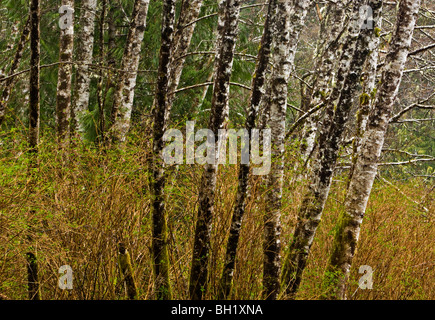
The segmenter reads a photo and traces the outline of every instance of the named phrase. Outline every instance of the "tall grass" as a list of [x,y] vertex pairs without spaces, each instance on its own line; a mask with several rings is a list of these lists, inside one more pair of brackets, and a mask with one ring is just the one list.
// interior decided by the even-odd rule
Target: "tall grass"
[[[151,252],[151,225],[149,190],[146,163],[150,148],[149,142],[133,135],[127,147],[122,151],[103,150],[79,144],[65,155],[56,148],[50,135],[43,137],[40,147],[38,170],[33,181],[28,174],[24,138],[16,132],[3,138],[0,153],[0,292],[12,299],[27,299],[27,279],[25,253],[31,245],[39,258],[42,299],[126,299],[125,290],[117,260],[117,242],[125,242],[131,256],[140,299],[153,299]],[[434,284],[435,268],[433,215],[421,213],[414,203],[387,185],[377,182],[374,187],[363,225],[359,246],[353,265],[348,293],[350,299],[435,299]],[[171,281],[174,299],[187,299],[193,237],[199,188],[202,169],[198,164],[168,168],[167,201],[171,271]],[[262,245],[264,204],[261,197],[261,177],[252,177],[252,195],[248,202],[238,251],[232,299],[260,299],[262,287]],[[345,182],[336,177],[305,273],[298,299],[317,299],[322,293],[322,280],[331,250],[333,231],[345,198]],[[212,243],[208,299],[215,299],[217,292],[217,285],[222,271],[226,242],[237,186],[237,167],[228,164],[219,172],[212,232]],[[303,181],[292,182],[292,170],[287,170],[283,199],[282,220],[283,226],[282,239],[284,248],[290,239],[303,191]],[[428,186],[418,180],[397,185],[411,199],[425,199],[425,206],[434,211],[433,201]],[[373,290],[358,289],[359,269],[360,265],[370,265],[374,271]],[[61,290],[58,285],[59,269],[63,265],[70,265],[73,270],[73,290]],[[30,221],[28,213],[31,209],[37,211]],[[32,244],[27,241],[28,233],[32,234]]]

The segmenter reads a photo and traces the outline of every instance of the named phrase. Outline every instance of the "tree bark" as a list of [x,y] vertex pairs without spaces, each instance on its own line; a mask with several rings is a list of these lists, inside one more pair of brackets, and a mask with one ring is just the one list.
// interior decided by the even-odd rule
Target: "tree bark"
[[175,11],[175,0],[165,0],[163,9],[161,42],[157,88],[154,101],[153,117],[154,121],[153,126],[153,154],[151,168],[150,182],[152,193],[152,215],[153,223],[152,227],[153,239],[152,246],[155,288],[157,299],[171,299],[171,291],[169,279],[169,268],[167,230],[167,220],[165,208],[164,189],[165,185],[164,166],[161,155],[164,147],[163,137],[165,129],[165,113],[168,108],[168,94],[171,54],[174,29]]
[[116,89],[114,94],[114,98],[111,117],[111,122],[110,135],[114,143],[121,143],[125,141],[127,133],[130,127],[130,122],[135,90],[138,68],[140,59],[141,47],[144,35],[146,24],[146,20],[149,4],[149,0],[135,0],[130,27],[128,33],[121,65],[121,69],[118,80]]
[[[233,212],[225,259],[225,263],[220,283],[219,294],[219,299],[224,299],[228,298],[231,292],[237,249],[243,217],[245,212],[246,202],[249,197],[249,188],[250,164],[241,164],[238,175],[238,187],[235,207]],[[270,0],[269,6],[257,60],[256,70],[253,76],[249,110],[245,126],[251,141],[251,130],[255,128],[255,124],[259,106],[265,90],[264,86],[269,65],[272,40],[272,21],[275,13],[276,5],[276,0]],[[250,143],[247,148],[250,155]]]
[[128,298],[131,300],[137,299],[138,295],[137,287],[134,278],[134,274],[129,253],[127,251],[124,243],[118,243],[118,258],[119,264],[122,274],[124,277],[124,281],[126,288]]
[[[98,125],[96,125],[97,139],[98,143],[104,143],[105,123],[105,95],[103,87],[104,77],[104,72],[102,67],[98,74],[97,94],[98,110]],[[99,48],[99,57],[101,66],[105,65],[104,60],[105,56],[104,43],[104,29],[106,21],[107,5],[107,0],[103,0],[100,18],[98,46]]]
[[[57,89],[56,118],[56,125],[57,137],[60,147],[64,147],[68,142],[70,127],[71,99],[72,66],[71,62],[73,57],[74,31],[74,14],[72,14],[70,19],[67,20],[68,25],[65,29],[61,28],[60,33],[59,58],[59,63]],[[74,0],[62,0],[62,6],[67,6],[73,10],[74,10]]]
[[[340,41],[345,22],[347,1],[336,1],[338,2],[328,4],[327,13],[322,21],[319,33],[320,42],[318,42],[314,59],[316,60],[315,74],[312,83],[313,90],[309,91],[309,102],[307,110],[309,110],[325,100],[330,93],[331,85],[335,76],[335,69],[339,55]],[[321,111],[315,113],[307,119],[302,130],[301,147],[301,163],[306,164],[314,150],[318,128],[319,119]],[[299,174],[297,180],[301,179]]]
[[186,58],[185,56],[188,51],[193,34],[195,29],[196,23],[193,23],[198,17],[202,8],[203,0],[183,0],[180,14],[174,34],[173,43],[173,53],[171,59],[171,66],[170,70],[168,96],[169,102],[167,106],[167,110],[165,112],[165,122],[167,122],[169,118],[172,105],[175,99],[175,94],[174,92],[178,87]]
[[386,132],[392,113],[392,109],[399,89],[413,34],[421,0],[402,0],[400,3],[395,30],[390,48],[386,58],[385,67],[374,107],[369,117],[367,130],[364,134],[355,168],[346,197],[345,206],[345,213],[341,214],[335,234],[333,250],[330,260],[326,279],[326,283],[331,290],[325,297],[332,299],[346,299],[346,286],[353,258],[355,254],[360,232],[361,226],[375,177],[377,173],[377,166],[384,142]]
[[76,58],[78,65],[76,75],[72,110],[71,115],[71,132],[73,133],[77,132],[83,135],[84,129],[82,119],[83,117],[89,109],[89,100],[91,75],[89,69],[89,64],[91,64],[93,59],[94,33],[94,24],[97,4],[97,0],[83,0],[81,4],[81,15],[79,21],[79,30],[77,39],[76,54]]
[[311,1],[307,0],[297,0],[293,1],[278,1],[275,21],[276,33],[274,41],[273,62],[273,69],[270,81],[271,81],[270,111],[269,126],[271,130],[271,140],[272,144],[271,155],[271,169],[267,179],[267,188],[264,218],[264,242],[263,246],[264,256],[263,287],[263,295],[265,299],[276,300],[280,291],[280,281],[281,261],[280,252],[281,244],[280,240],[281,226],[280,222],[282,193],[284,169],[285,129],[285,124],[287,104],[288,82],[290,74],[294,67],[294,60],[300,33],[302,29],[307,11]]
[[[40,29],[40,0],[30,0],[30,59],[29,100],[29,154],[30,160],[29,167],[31,171],[37,165],[37,161],[36,157],[38,152],[40,116]],[[28,281],[28,292],[30,300],[39,300],[41,299],[37,260],[36,255],[31,251],[26,253]],[[35,212],[34,210],[30,210],[29,217],[30,221]],[[31,236],[29,231],[28,239],[31,244],[32,241]],[[30,224],[29,229],[33,226]]]
[[29,147],[31,151],[37,152],[37,148],[39,143],[40,112],[40,95],[39,91],[40,85],[40,0],[30,0],[30,48],[31,52],[30,54],[29,99]]
[[362,93],[359,100],[359,106],[356,117],[356,133],[352,145],[353,152],[352,155],[352,165],[349,174],[348,183],[350,183],[355,167],[356,162],[359,152],[362,138],[367,127],[368,117],[373,106],[374,100],[376,97],[376,80],[378,72],[379,51],[381,24],[382,26],[382,17],[380,17],[377,22],[375,20],[374,28],[375,26],[376,37],[373,43],[373,47],[367,59],[364,71],[362,75],[363,82],[362,87]]
[[[219,14],[218,35],[216,44],[217,51],[215,59],[213,93],[209,128],[218,138],[218,130],[223,128],[227,120],[229,111],[229,101],[230,79],[232,72],[232,68],[237,35],[241,1],[237,0],[221,0],[219,4]],[[201,300],[205,295],[207,289],[208,263],[210,247],[210,239],[211,225],[214,208],[214,198],[218,166],[216,162],[213,164],[205,164],[201,182],[199,198],[199,205],[195,231],[192,264],[190,276],[189,291],[191,299],[196,300]],[[221,141],[216,141],[217,147]]]
[[[364,63],[376,38],[375,31],[366,28],[361,31],[360,6],[368,3],[364,1],[355,1],[347,39],[343,47],[343,53],[341,57],[339,70],[337,76],[337,84],[333,89],[326,108],[326,112],[319,139],[319,148],[310,177],[310,184],[304,196],[301,207],[298,212],[298,219],[293,238],[288,250],[283,272],[283,280],[286,292],[290,298],[294,298],[302,279],[302,274],[305,268],[318,225],[319,225],[331,185],[333,172],[337,161],[340,143],[350,112],[358,85]],[[373,10],[373,16],[376,21],[380,15],[382,0],[370,0],[369,3]]]
[[[9,70],[8,75],[13,75],[17,69],[21,61],[23,55],[25,44],[28,38],[30,30],[30,16],[26,22],[23,29],[20,39],[17,46],[13,62]],[[4,84],[4,88],[2,94],[0,98],[0,128],[4,120],[6,112],[6,107],[10,97],[13,87],[14,79],[13,77],[7,79]]]

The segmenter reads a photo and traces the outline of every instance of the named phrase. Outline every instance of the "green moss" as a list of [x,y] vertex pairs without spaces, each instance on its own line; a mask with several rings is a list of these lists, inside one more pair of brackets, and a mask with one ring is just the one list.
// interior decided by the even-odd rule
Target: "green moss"
[[370,99],[371,99],[370,95],[366,93],[362,93],[360,97],[360,105],[364,106],[369,104],[370,103]]
[[380,37],[381,33],[381,29],[378,27],[377,26],[374,30],[376,37]]

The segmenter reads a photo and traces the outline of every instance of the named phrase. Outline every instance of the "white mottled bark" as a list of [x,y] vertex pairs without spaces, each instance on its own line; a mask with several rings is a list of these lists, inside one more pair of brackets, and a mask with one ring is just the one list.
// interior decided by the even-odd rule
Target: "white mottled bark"
[[71,132],[78,132],[82,134],[84,131],[82,119],[89,107],[90,84],[91,76],[90,78],[89,66],[92,62],[94,42],[94,24],[97,4],[97,0],[83,0],[81,4],[81,13],[78,26],[79,30],[77,38],[76,53],[76,60],[78,64],[76,75],[73,102],[71,114]]
[[193,34],[195,29],[196,23],[192,23],[198,18],[204,0],[185,0],[182,4],[181,10],[174,36],[170,71],[168,92],[169,92],[167,109],[165,112],[165,124],[168,121],[172,104],[175,98],[175,94],[173,93],[178,87],[186,58],[185,56],[188,51]]
[[[56,116],[56,128],[58,141],[61,146],[68,142],[69,134],[69,126],[71,107],[71,93],[72,71],[72,64],[69,62],[73,60],[74,30],[74,13],[70,16],[72,21],[68,21],[68,26],[64,29],[60,29],[59,67],[58,72],[57,93]],[[67,6],[73,10],[74,8],[74,0],[62,0],[62,6]]]
[[[334,79],[335,74],[334,70],[336,66],[339,55],[339,48],[341,35],[345,22],[347,1],[335,1],[337,2],[328,4],[327,12],[322,23],[319,35],[320,40],[317,46],[315,55],[316,63],[314,79],[313,84],[314,92],[312,92],[309,105],[307,109],[308,110],[325,100],[330,93],[332,87],[331,83]],[[315,113],[306,120],[302,132],[301,157],[301,162],[306,164],[315,146],[316,137],[318,130],[318,126],[320,111]]]
[[[14,74],[18,67],[22,59],[23,53],[25,48],[25,44],[29,35],[30,31],[30,16],[26,22],[23,29],[20,39],[17,46],[15,54],[14,59],[8,73],[9,76]],[[14,77],[7,79],[4,84],[2,93],[0,96],[0,127],[5,117],[6,111],[6,106],[9,100],[11,93],[13,89]]]
[[[213,131],[216,137],[218,137],[218,130],[223,128],[227,121],[229,110],[229,102],[230,80],[238,31],[238,26],[241,1],[237,0],[221,0],[219,4],[219,12],[218,35],[216,43],[217,52],[215,58],[213,92],[211,112],[209,123],[209,129]],[[198,300],[202,300],[207,290],[208,264],[210,246],[210,240],[211,224],[214,208],[214,199],[218,164],[205,164],[200,186],[198,215],[196,224],[189,289],[191,299]],[[219,138],[215,145],[219,145]]]
[[[355,1],[351,21],[349,27],[347,39],[343,46],[343,51],[337,76],[337,84],[333,89],[326,106],[326,113],[321,126],[321,132],[319,138],[319,150],[314,161],[313,170],[310,174],[310,183],[304,196],[301,207],[298,213],[298,221],[285,263],[283,277],[285,284],[286,292],[293,298],[299,287],[318,225],[319,225],[330,188],[334,169],[337,161],[340,142],[347,122],[362,71],[363,66],[376,37],[374,30],[365,29],[361,31],[359,10],[360,6],[368,2],[362,1]],[[370,5],[373,9],[375,20],[380,15],[382,4],[381,0],[369,0]]]
[[263,293],[264,298],[272,300],[276,299],[280,291],[280,249],[281,245],[280,240],[281,226],[280,221],[282,192],[284,168],[284,154],[285,124],[287,104],[288,82],[290,74],[294,67],[294,60],[300,33],[311,1],[307,0],[296,0],[294,1],[278,1],[274,23],[276,30],[273,45],[273,72],[270,79],[271,83],[270,109],[270,116],[268,125],[271,129],[272,153],[272,159],[271,170],[267,179],[266,210],[264,215],[265,229],[263,248],[264,252]]
[[387,57],[380,86],[373,109],[370,114],[367,129],[361,142],[360,150],[345,202],[345,213],[341,215],[335,237],[333,251],[331,257],[329,269],[334,276],[326,282],[334,287],[328,298],[346,299],[346,285],[359,237],[361,226],[375,177],[377,173],[377,165],[383,146],[386,132],[392,113],[392,109],[399,89],[415,26],[421,0],[401,0],[397,17],[396,27]]
[[146,20],[149,4],[149,0],[136,0],[134,5],[131,22],[126,41],[124,53],[121,64],[121,68],[114,96],[110,133],[113,142],[117,143],[125,141],[127,133],[130,127],[130,122],[133,105],[134,96],[142,43],[146,24]]
[[349,182],[351,180],[354,170],[361,143],[361,140],[366,129],[370,110],[372,109],[375,96],[376,81],[378,70],[379,51],[381,24],[382,26],[382,18],[380,17],[374,24],[376,36],[373,42],[373,47],[367,59],[364,71],[362,75],[363,83],[362,93],[360,97],[359,108],[356,117],[356,133],[353,142],[352,166],[349,175]]

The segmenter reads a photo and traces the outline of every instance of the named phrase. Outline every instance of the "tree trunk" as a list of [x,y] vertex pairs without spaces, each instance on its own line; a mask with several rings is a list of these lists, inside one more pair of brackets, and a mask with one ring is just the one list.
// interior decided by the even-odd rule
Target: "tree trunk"
[[276,35],[274,40],[273,63],[274,67],[272,72],[271,79],[270,113],[269,123],[268,124],[271,129],[272,153],[271,170],[267,178],[267,189],[264,219],[265,224],[263,249],[264,253],[263,293],[264,299],[275,300],[280,292],[280,273],[281,269],[280,244],[281,223],[280,225],[282,191],[284,170],[285,124],[287,104],[288,82],[290,74],[294,67],[294,60],[300,32],[303,26],[306,14],[311,1],[307,0],[296,0],[292,1],[278,1],[275,20]]
[[[327,13],[322,21],[319,36],[320,40],[317,46],[315,55],[316,63],[314,79],[312,82],[313,91],[309,91],[310,99],[307,110],[313,108],[326,99],[330,92],[331,84],[333,82],[335,73],[334,72],[339,55],[340,40],[344,26],[346,15],[346,9],[347,1],[336,1],[338,2],[328,4]],[[318,123],[321,112],[319,111],[308,118],[305,123],[302,132],[302,143],[300,148],[301,152],[301,163],[306,165],[315,147],[316,136],[318,131]],[[297,180],[301,177],[299,174]]]
[[138,295],[136,284],[134,278],[134,274],[129,253],[127,251],[124,243],[118,243],[118,254],[119,252],[118,259],[120,268],[123,276],[128,298],[131,300],[137,299]]
[[[217,51],[215,59],[213,93],[209,128],[218,140],[218,130],[223,128],[227,120],[229,111],[229,104],[230,79],[232,72],[232,68],[237,35],[241,1],[237,0],[221,0],[219,4],[219,14],[218,35],[216,44]],[[196,300],[201,300],[204,296],[207,289],[208,263],[210,247],[210,241],[211,223],[214,207],[214,199],[216,184],[216,180],[218,165],[215,160],[215,164],[205,164],[204,171],[202,177],[199,198],[199,205],[195,231],[194,244],[190,277],[189,290],[191,299]],[[220,141],[216,141],[216,146],[219,146]]]
[[[58,142],[60,147],[64,147],[68,142],[70,128],[71,98],[72,65],[71,63],[73,56],[74,30],[74,14],[72,13],[70,18],[64,21],[68,23],[60,29],[59,64],[58,74],[57,93],[56,116],[56,127]],[[69,7],[73,12],[74,8],[74,0],[62,0],[61,5]]]
[[114,95],[114,100],[112,109],[110,134],[113,142],[117,143],[121,143],[125,141],[127,133],[130,127],[130,122],[138,69],[140,59],[141,47],[145,31],[149,0],[135,0],[130,27],[128,33],[121,65],[121,69],[118,80],[116,89]]
[[81,14],[79,22],[79,27],[80,29],[78,33],[76,51],[76,59],[78,64],[77,69],[75,83],[75,90],[71,115],[71,133],[79,132],[82,135],[84,131],[82,120],[83,117],[89,109],[89,101],[91,76],[88,65],[92,63],[93,54],[94,36],[94,24],[97,4],[97,0],[83,0],[81,4]]
[[164,146],[163,136],[165,129],[165,112],[168,107],[168,94],[170,67],[175,15],[175,0],[165,0],[162,15],[162,28],[157,87],[154,102],[153,117],[154,121],[153,126],[153,156],[151,166],[150,182],[152,193],[152,215],[153,223],[152,227],[153,239],[152,244],[155,288],[157,299],[171,299],[171,290],[169,280],[169,267],[167,239],[167,220],[165,208],[164,189],[165,185],[164,168],[164,164],[162,160],[162,153]]
[[[349,35],[343,47],[343,53],[341,57],[339,70],[337,76],[337,83],[332,92],[326,107],[326,112],[319,139],[319,150],[314,163],[313,171],[310,175],[310,184],[304,196],[301,207],[298,213],[298,220],[293,239],[290,245],[284,267],[283,278],[286,291],[293,299],[302,279],[302,274],[306,265],[315,234],[321,218],[331,185],[333,172],[337,161],[340,142],[347,122],[362,71],[363,65],[376,38],[375,31],[367,28],[361,31],[360,13],[359,12],[360,6],[368,2],[362,1],[354,2],[352,17],[349,28]],[[369,3],[373,10],[373,16],[375,20],[379,17],[382,5],[381,0],[370,0]]]
[[175,94],[174,92],[178,87],[186,58],[185,55],[187,54],[196,24],[194,22],[199,16],[203,2],[203,0],[184,0],[182,3],[180,15],[174,35],[173,44],[173,54],[171,58],[171,65],[170,70],[168,96],[169,102],[167,106],[167,110],[165,112],[165,122],[168,121],[172,104],[175,99]]
[[[104,73],[103,68],[100,68],[98,75],[97,93],[98,111],[98,125],[96,125],[97,139],[98,143],[104,143],[105,121],[105,101],[103,85],[104,77]],[[106,18],[107,8],[107,0],[103,0],[100,18],[99,33],[99,37],[98,41],[100,65],[101,67],[106,64],[103,62],[105,58],[104,41],[104,30]]]
[[[38,151],[39,137],[40,113],[40,94],[39,90],[40,86],[40,0],[30,0],[30,59],[29,100],[29,150],[30,162],[29,166],[31,171],[37,164],[36,156]],[[41,300],[38,273],[37,258],[32,251],[26,253],[28,280],[28,292],[30,300]],[[34,210],[30,210],[29,220],[31,224],[31,219],[35,212]],[[32,241],[31,236],[29,231],[28,239],[31,244]],[[32,226],[30,223],[29,230]]]
[[[30,16],[25,24],[19,41],[17,47],[13,62],[9,70],[8,75],[13,75],[17,69],[21,61],[23,55],[25,44],[28,38],[30,30]],[[6,107],[10,97],[13,87],[14,77],[6,79],[4,85],[4,89],[0,98],[0,128],[4,120],[6,112]]]
[[356,118],[356,133],[352,145],[353,152],[352,155],[352,165],[349,174],[348,182],[349,184],[352,177],[359,152],[362,138],[367,127],[368,118],[374,102],[375,96],[376,79],[378,72],[379,49],[380,39],[380,34],[382,22],[381,16],[375,24],[374,24],[376,35],[371,52],[368,57],[366,62],[365,69],[362,75],[363,83],[362,93],[359,100],[359,106]]
[[[232,286],[232,282],[235,266],[235,262],[242,221],[245,212],[246,202],[249,197],[249,190],[248,186],[250,165],[241,163],[238,176],[238,187],[235,207],[233,212],[225,259],[225,263],[220,283],[219,294],[219,299],[225,299],[229,296]],[[268,10],[257,60],[257,64],[255,72],[253,76],[252,85],[252,91],[250,100],[250,104],[245,126],[251,141],[251,130],[255,128],[255,124],[260,103],[264,93],[264,86],[266,78],[266,74],[270,60],[270,55],[272,40],[272,20],[274,16],[276,7],[276,0],[270,0]],[[247,148],[250,155],[250,143]]]
[[334,244],[327,275],[326,283],[331,290],[326,297],[333,299],[346,299],[346,285],[359,237],[361,225],[377,171],[377,164],[383,147],[385,135],[391,116],[393,107],[400,85],[411,42],[421,0],[401,0],[394,34],[386,60],[385,67],[374,107],[369,116],[368,127],[363,137],[358,158],[345,201],[345,213],[340,216],[334,240]]

